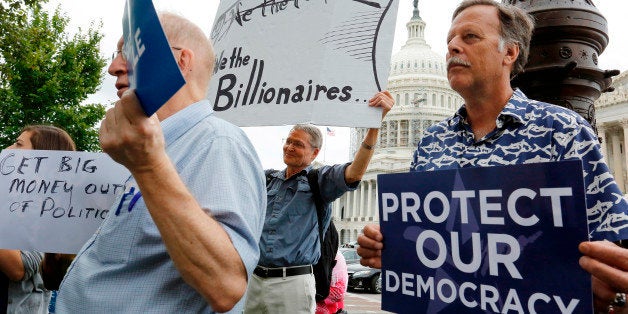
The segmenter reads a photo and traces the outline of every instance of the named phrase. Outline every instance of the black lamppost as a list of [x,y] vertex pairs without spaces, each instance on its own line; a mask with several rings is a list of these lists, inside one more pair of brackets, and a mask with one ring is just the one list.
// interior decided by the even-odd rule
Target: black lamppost
[[502,0],[502,2],[517,6],[529,12],[535,19],[536,25],[531,44],[530,55],[525,71],[511,81],[512,85],[519,88],[531,98],[563,106],[573,110],[581,115],[596,129],[594,101],[598,99],[602,92],[610,91],[611,77],[619,74],[619,70],[601,70],[598,66],[598,56],[605,50],[609,40],[606,20],[590,0]]

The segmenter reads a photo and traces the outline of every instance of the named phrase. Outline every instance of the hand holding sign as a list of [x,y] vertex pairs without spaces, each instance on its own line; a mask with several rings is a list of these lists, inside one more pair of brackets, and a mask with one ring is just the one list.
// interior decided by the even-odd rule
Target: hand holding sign
[[113,108],[109,109],[101,125],[99,136],[102,149],[116,161],[134,173],[152,169],[168,161],[165,151],[165,142],[159,121],[156,115],[149,117],[145,115],[133,90],[127,90]]
[[619,294],[628,292],[628,250],[618,246],[611,242],[605,241],[597,241],[593,242],[584,242],[579,245],[580,252],[585,255],[579,259],[581,267],[593,275],[593,288],[595,308],[602,312],[606,310],[608,306]]
[[360,263],[365,266],[376,268],[381,268],[381,258],[383,246],[383,236],[380,230],[380,225],[368,224],[363,229],[363,234],[360,235],[357,240],[359,245],[357,251],[361,258]]

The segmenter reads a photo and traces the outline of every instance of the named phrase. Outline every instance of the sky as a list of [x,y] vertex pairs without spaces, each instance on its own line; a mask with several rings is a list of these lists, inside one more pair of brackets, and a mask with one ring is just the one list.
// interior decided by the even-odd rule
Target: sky
[[[89,27],[91,22],[103,22],[101,31],[104,35],[101,45],[102,54],[109,60],[111,55],[116,49],[116,44],[122,33],[122,16],[126,0],[89,1],[81,0],[51,0],[45,8],[52,9],[58,7],[70,18],[69,31]],[[610,39],[609,44],[599,58],[599,68],[603,70],[617,69],[621,71],[628,71],[628,60],[625,56],[628,49],[628,41],[624,33],[628,28],[628,20],[625,14],[628,10],[628,2],[613,0],[592,0],[601,13],[607,19]],[[426,23],[425,36],[427,42],[435,52],[445,56],[446,50],[445,38],[451,21],[451,15],[460,0],[420,0],[418,5],[421,17]],[[289,131],[290,126],[266,127],[243,128],[251,140],[257,151],[264,168],[284,169],[284,165],[282,159],[282,143]],[[208,34],[213,24],[219,0],[153,0],[156,10],[166,10],[181,14],[194,22]],[[330,127],[334,132],[335,136],[327,136],[326,127],[321,128],[325,136],[323,148],[316,160],[326,163],[343,163],[353,159],[349,154],[349,127]],[[392,53],[398,52],[407,39],[406,23],[411,19],[413,7],[412,0],[399,0],[399,4]],[[89,98],[88,102],[111,104],[117,100],[116,91],[114,87],[115,79],[107,74],[99,91]]]

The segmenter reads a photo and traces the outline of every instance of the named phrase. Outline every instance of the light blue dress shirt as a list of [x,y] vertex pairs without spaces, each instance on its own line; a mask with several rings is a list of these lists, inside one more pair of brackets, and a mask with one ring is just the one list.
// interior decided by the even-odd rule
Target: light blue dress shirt
[[414,155],[411,170],[416,171],[507,165],[568,160],[582,160],[586,200],[588,210],[589,234],[591,240],[607,240],[614,241],[628,238],[628,206],[622,196],[621,192],[603,159],[598,139],[587,121],[573,111],[557,106],[528,99],[518,88],[497,118],[497,126],[495,130],[476,142],[469,124],[466,120],[467,113],[464,104],[454,116],[428,128]]
[[[318,222],[316,208],[306,174],[313,168],[309,166],[301,172],[287,179],[285,177],[285,171],[273,171],[269,170],[271,178],[267,188],[268,192],[268,202],[265,221],[260,244],[261,255],[259,265],[267,267],[282,267],[315,264],[320,256],[320,248]],[[324,225],[325,231],[331,219],[331,203],[346,192],[354,190],[359,186],[359,181],[349,185],[345,183],[344,174],[345,170],[348,164],[329,166],[323,166],[319,168],[318,180],[321,196],[325,206]]]
[[[184,282],[169,256],[160,234],[147,209],[136,182],[129,177],[123,195],[119,196],[102,225],[89,241],[81,249],[61,285],[57,299],[57,313],[214,313],[212,309],[198,292]],[[167,151],[181,178],[203,209],[224,227],[250,275],[259,259],[258,242],[262,229],[266,202],[265,180],[261,164],[253,147],[244,133],[238,128],[214,116],[207,100],[189,106],[160,123],[165,136]],[[242,312],[244,298],[234,307],[233,312]]]

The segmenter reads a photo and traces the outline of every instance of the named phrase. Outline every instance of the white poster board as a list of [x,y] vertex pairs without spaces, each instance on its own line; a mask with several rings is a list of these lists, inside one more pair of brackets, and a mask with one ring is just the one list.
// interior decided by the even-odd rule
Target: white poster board
[[352,127],[380,127],[381,109],[368,108],[368,100],[377,92],[386,88],[398,5],[398,0],[347,0],[341,1],[319,0],[302,1],[296,0],[271,1],[263,0],[221,0],[211,34],[216,56],[215,72],[210,83],[207,96],[217,115],[240,126],[259,126],[307,123]]
[[107,215],[116,195],[121,195],[124,191],[124,183],[129,175],[128,171],[104,153],[5,149],[0,154],[0,224],[0,248],[57,253],[77,253],[82,246],[92,235]]

